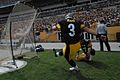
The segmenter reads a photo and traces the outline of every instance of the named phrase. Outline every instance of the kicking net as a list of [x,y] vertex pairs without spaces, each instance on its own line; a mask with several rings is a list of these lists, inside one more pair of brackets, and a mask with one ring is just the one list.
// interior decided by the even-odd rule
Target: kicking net
[[32,29],[32,25],[35,19],[37,11],[34,9],[25,4],[18,2],[14,5],[14,6],[10,14],[9,15],[7,20],[3,31],[2,32],[0,43],[0,60],[7,59],[12,59],[12,53],[15,57],[15,55],[23,55],[21,54],[26,53],[32,51],[33,47],[34,47],[34,43],[33,43],[34,41]]

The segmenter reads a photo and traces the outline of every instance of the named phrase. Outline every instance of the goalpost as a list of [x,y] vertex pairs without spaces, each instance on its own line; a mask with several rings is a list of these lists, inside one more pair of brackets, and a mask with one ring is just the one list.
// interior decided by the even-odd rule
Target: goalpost
[[7,20],[3,31],[2,32],[0,43],[0,60],[13,60],[13,65],[15,65],[17,69],[17,67],[18,67],[15,60],[15,55],[20,55],[24,53],[30,52],[32,47],[36,46],[34,44],[34,39],[32,31],[33,30],[32,27],[34,21],[36,17],[37,11],[33,8],[32,8],[25,4],[20,2],[17,2],[14,6],[10,14],[9,15]]

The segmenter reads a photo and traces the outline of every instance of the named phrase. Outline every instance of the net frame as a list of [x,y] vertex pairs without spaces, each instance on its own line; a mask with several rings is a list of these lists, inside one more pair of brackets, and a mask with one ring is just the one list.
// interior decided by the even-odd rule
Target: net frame
[[[18,17],[14,15],[25,14],[25,12],[23,11],[18,14],[19,13],[14,13],[14,12],[16,9],[16,7],[19,8],[21,7],[18,5],[24,5],[24,7],[29,7],[27,8],[33,9],[28,11],[29,12],[34,14],[29,14],[32,16],[31,19],[30,23],[29,24],[29,28],[27,27],[26,26],[27,30],[26,28],[23,34],[19,33],[15,35],[19,36],[23,36],[21,37],[22,39],[21,44],[22,44],[20,47],[19,45],[19,50],[20,50],[18,54],[20,54],[21,55],[23,50],[23,46],[24,44],[25,46],[25,41],[28,39],[32,44],[33,48],[34,47],[34,43],[33,42],[29,36],[31,35],[29,34],[32,28],[33,23],[36,17],[37,11],[34,9],[25,4],[22,3],[18,1],[14,6],[12,12],[9,14],[6,25],[5,26],[4,30],[2,34],[3,37],[5,33],[6,34],[8,34],[6,35],[10,38],[9,39],[5,39],[6,45],[6,47],[7,45],[6,50],[9,50],[8,54],[9,52],[11,54],[11,58],[9,58],[13,60],[13,61],[12,65],[13,63],[16,67],[17,69],[17,66],[15,60],[15,55],[14,46],[16,46],[12,43],[15,43],[13,41],[13,37],[14,33],[12,29],[14,29],[12,27],[14,24],[13,23],[15,19],[14,16],[16,17]],[[23,9],[23,6],[22,7]]]

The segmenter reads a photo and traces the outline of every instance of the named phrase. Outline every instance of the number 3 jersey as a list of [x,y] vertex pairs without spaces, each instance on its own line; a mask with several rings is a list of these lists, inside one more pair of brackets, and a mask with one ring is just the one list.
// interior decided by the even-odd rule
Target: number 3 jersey
[[83,23],[81,22],[80,22],[73,20],[65,20],[58,22],[58,25],[57,26],[59,30],[60,28],[61,32],[61,41],[66,43],[67,44],[74,44],[80,41],[80,36],[82,32],[82,29],[85,27]]

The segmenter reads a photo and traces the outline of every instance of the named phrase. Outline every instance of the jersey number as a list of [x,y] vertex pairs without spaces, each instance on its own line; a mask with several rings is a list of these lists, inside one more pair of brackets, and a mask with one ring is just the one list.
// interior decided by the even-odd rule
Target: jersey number
[[75,25],[73,24],[69,24],[68,27],[70,30],[69,36],[73,37],[74,35],[75,37]]

